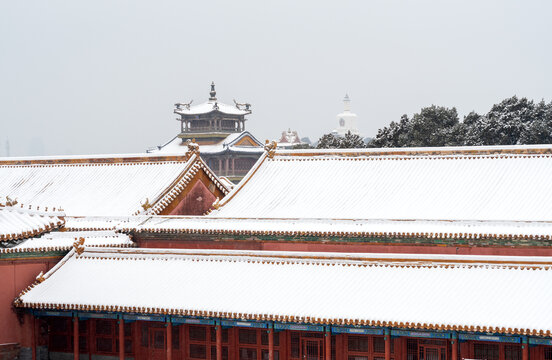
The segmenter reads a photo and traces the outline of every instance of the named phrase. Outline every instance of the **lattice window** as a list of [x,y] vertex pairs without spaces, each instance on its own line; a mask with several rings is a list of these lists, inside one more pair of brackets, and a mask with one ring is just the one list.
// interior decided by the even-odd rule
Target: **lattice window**
[[476,343],[472,346],[474,346],[474,359],[493,360],[499,360],[499,346],[496,344]]
[[418,343],[417,339],[407,339],[407,360],[418,360]]
[[545,347],[544,350],[544,360],[552,360],[552,347]]
[[[118,321],[110,319],[95,319],[93,323],[94,347],[96,353],[104,354],[117,355],[119,350],[119,344]],[[125,354],[133,354],[134,352],[132,332],[132,325],[129,323],[123,323],[124,334]]]
[[[238,350],[239,360],[268,360],[269,349],[268,338],[268,333],[266,329],[238,329],[238,340],[239,346]],[[280,332],[273,332],[274,348],[274,358],[275,360],[279,359]]]
[[365,336],[348,336],[348,351],[351,352],[368,352],[369,350],[369,337]]
[[521,354],[521,346],[519,345],[506,345],[505,344],[504,349],[505,360],[521,360],[522,355]]
[[48,318],[49,340],[49,351],[58,352],[73,352],[72,322],[72,318],[64,317],[52,317]]
[[[206,359],[208,354],[211,359],[216,359],[216,326],[206,326],[190,325],[188,328],[189,356],[194,359]],[[228,329],[222,329],[221,335],[223,344],[228,344],[229,338]],[[227,345],[222,347],[222,360],[228,360],[228,356],[229,350]]]

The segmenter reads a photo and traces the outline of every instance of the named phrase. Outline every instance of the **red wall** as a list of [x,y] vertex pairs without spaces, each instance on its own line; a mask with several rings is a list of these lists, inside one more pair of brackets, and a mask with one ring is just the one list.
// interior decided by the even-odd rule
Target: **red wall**
[[[0,292],[0,344],[11,343],[20,343],[22,347],[29,347],[31,339],[29,331],[23,331],[23,327],[14,311],[13,302],[22,290],[34,282],[37,276],[41,271],[45,272],[55,265],[61,259],[48,259],[27,261],[23,260],[11,261],[0,260]],[[25,321],[24,326],[28,325]]]

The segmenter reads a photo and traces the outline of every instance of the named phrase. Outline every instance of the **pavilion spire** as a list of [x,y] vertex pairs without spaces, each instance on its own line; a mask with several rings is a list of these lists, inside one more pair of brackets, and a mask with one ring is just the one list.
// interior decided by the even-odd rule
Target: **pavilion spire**
[[211,85],[210,97],[209,100],[215,101],[217,100],[216,96],[215,85],[214,80]]

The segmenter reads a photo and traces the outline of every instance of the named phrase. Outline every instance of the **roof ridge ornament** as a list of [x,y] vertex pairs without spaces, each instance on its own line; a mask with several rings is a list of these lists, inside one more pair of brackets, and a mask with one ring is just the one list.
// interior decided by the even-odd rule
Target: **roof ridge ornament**
[[142,200],[140,203],[141,207],[146,211],[152,207],[153,205],[149,202],[149,198],[146,197],[145,202],[142,203]]
[[84,237],[81,237],[73,243],[73,246],[77,255],[81,255],[84,251],[85,249],[84,244],[85,240]]
[[265,142],[264,150],[267,152],[267,156],[271,159],[274,157],[277,145],[278,144],[274,141],[269,141],[268,138]]
[[210,97],[209,100],[215,101],[217,100],[216,96],[215,85],[214,80],[211,85]]
[[187,151],[185,155],[185,160],[188,161],[191,157],[191,156],[195,154],[199,157],[200,155],[199,144],[196,143],[195,138],[193,139],[189,139],[186,141]]
[[[233,101],[235,105],[236,108],[240,110],[250,111],[251,104],[249,103],[238,103],[234,98]],[[245,109],[240,108],[242,107],[245,107]]]
[[193,102],[193,98],[190,102],[186,103],[175,103],[174,105],[176,108],[176,110],[181,110],[181,108],[182,106],[186,108],[188,110],[190,110],[190,107]]

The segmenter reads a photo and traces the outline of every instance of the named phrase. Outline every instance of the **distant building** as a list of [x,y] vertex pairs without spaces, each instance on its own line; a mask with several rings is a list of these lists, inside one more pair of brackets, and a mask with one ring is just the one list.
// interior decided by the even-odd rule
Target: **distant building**
[[305,145],[308,143],[303,142],[296,131],[292,131],[291,129],[286,130],[288,131],[283,131],[281,136],[277,143],[277,147],[280,148],[292,148],[295,146],[301,145]]
[[181,132],[164,145],[149,150],[147,152],[178,153],[187,151],[186,141],[193,140],[200,145],[201,156],[211,169],[219,176],[223,176],[237,183],[251,168],[263,152],[263,144],[250,133],[245,130],[246,115],[251,114],[251,105],[247,103],[241,104],[234,101],[234,105],[229,105],[219,102],[216,96],[214,81],[211,85],[210,97],[207,102],[192,106],[192,102],[175,104],[174,113],[180,116],[177,120],[181,122]]
[[337,115],[339,127],[333,130],[331,134],[338,136],[343,136],[349,132],[356,135],[361,135],[357,127],[357,115],[350,111],[350,99],[346,93],[344,100],[343,99],[344,105],[344,111]]

